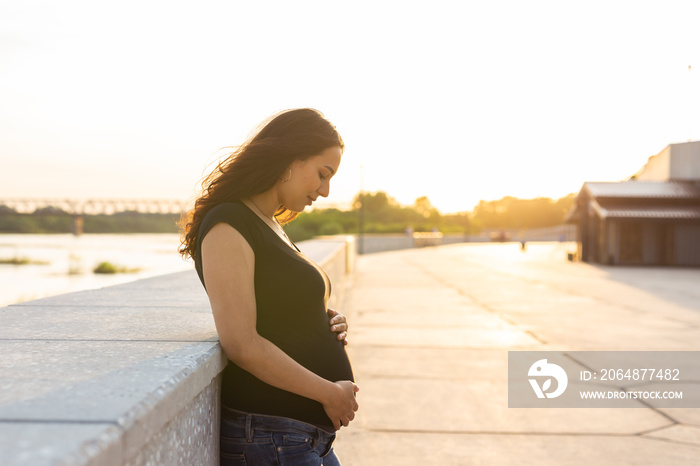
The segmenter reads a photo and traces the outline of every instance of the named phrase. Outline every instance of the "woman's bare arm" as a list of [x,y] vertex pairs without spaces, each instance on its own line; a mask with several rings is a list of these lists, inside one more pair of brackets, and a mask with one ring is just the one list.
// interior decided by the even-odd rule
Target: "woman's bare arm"
[[203,240],[201,249],[203,274],[217,330],[223,350],[229,359],[264,382],[276,387],[320,402],[336,428],[348,425],[358,407],[354,394],[359,388],[350,381],[331,382],[313,373],[299,364],[268,340],[258,334],[256,328],[256,307],[254,285],[254,252],[240,233],[228,224],[220,223],[212,228]]

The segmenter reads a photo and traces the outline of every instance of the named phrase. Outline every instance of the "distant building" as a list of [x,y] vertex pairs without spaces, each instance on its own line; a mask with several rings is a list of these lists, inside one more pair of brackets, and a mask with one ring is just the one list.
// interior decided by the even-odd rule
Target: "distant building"
[[578,257],[584,261],[606,264],[645,265],[700,266],[700,141],[669,145],[657,155],[650,157],[648,163],[626,182],[585,182],[577,197],[574,206],[567,216],[567,222],[577,224]]

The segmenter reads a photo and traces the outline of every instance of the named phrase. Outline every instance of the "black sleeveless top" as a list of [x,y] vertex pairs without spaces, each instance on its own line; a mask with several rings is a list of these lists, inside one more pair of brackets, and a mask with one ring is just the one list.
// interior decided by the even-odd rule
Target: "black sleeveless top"
[[[201,241],[216,223],[227,223],[239,232],[250,245],[255,255],[254,281],[257,310],[257,333],[270,341],[297,362],[314,373],[330,381],[354,380],[351,365],[343,344],[330,329],[328,316],[326,312],[331,281],[322,269],[298,250],[294,250],[283,240],[259,217],[242,202],[238,201],[216,206],[207,213],[199,228],[195,267],[204,286],[201,258]],[[320,402],[268,385],[230,361],[223,373],[222,390],[222,404],[244,412],[285,417],[309,423],[330,431],[335,431]]]

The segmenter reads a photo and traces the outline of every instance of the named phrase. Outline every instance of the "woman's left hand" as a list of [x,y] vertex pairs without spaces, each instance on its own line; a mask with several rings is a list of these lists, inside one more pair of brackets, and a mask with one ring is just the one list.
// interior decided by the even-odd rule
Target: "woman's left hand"
[[348,345],[347,334],[348,327],[346,317],[342,314],[334,310],[329,308],[327,311],[330,321],[329,319],[330,330],[337,334],[337,339],[342,341],[344,345]]

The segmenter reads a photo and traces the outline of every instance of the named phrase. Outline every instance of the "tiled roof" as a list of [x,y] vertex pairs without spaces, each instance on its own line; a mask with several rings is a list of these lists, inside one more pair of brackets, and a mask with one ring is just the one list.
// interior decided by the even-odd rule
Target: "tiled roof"
[[632,180],[621,182],[585,182],[581,191],[586,191],[591,197],[598,198],[639,198],[662,199],[700,199],[700,183],[675,181],[639,181]]
[[602,218],[627,218],[650,219],[700,219],[700,206],[671,206],[667,207],[651,206],[617,207],[609,208],[603,207],[594,202],[592,206]]

